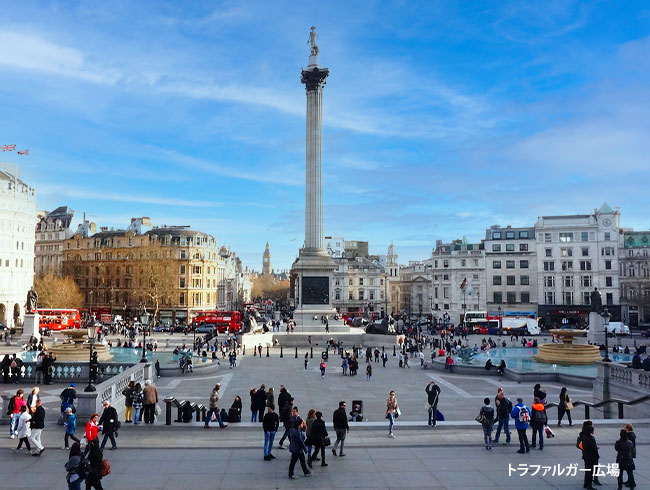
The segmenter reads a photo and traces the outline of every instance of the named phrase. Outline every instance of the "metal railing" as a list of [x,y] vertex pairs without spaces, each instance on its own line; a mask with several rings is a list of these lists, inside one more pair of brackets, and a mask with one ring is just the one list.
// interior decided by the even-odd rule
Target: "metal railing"
[[[624,419],[624,405],[635,405],[650,400],[650,395],[646,395],[632,400],[626,400],[615,398],[605,400],[598,402],[592,402],[581,400],[573,402],[572,401],[574,408],[580,405],[584,406],[585,412],[585,419],[590,419],[590,408],[599,408],[609,404],[616,403],[618,407],[618,419]],[[558,407],[559,403],[551,402],[545,405],[545,408]]]
[[207,409],[204,405],[190,402],[186,400],[178,400],[174,397],[168,397],[163,400],[166,404],[165,421],[165,425],[172,425],[172,411],[175,406],[177,410],[177,418],[173,422],[182,423],[183,421],[183,412],[189,404],[189,405],[194,413],[196,422],[204,422],[206,417]]

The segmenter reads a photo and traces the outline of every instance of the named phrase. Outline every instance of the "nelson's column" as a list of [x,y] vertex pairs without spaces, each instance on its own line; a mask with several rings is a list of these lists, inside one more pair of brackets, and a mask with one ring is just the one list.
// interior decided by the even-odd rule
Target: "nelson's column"
[[307,101],[306,114],[306,173],[305,242],[299,253],[299,257],[293,265],[292,270],[296,276],[295,289],[296,307],[294,314],[298,331],[325,331],[321,319],[323,315],[328,315],[329,331],[350,331],[341,321],[334,321],[333,317],[337,312],[332,306],[332,275],[337,266],[323,246],[323,195],[321,158],[322,154],[322,105],[323,89],[330,70],[320,67],[316,28],[312,26],[309,38],[310,49],[309,64],[301,73],[301,82],[305,84]]

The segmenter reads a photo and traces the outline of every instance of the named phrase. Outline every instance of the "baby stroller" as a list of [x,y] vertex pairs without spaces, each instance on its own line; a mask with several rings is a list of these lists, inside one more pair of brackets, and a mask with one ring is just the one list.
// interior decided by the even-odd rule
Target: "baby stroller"
[[351,416],[350,421],[355,422],[359,422],[363,421],[363,401],[359,400],[352,400],[352,410],[349,415]]

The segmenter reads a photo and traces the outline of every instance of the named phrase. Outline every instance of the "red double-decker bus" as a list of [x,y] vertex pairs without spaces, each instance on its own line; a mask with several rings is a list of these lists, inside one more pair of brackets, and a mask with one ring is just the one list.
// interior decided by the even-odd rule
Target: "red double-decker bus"
[[56,331],[81,327],[81,317],[78,309],[46,309],[37,309],[39,317],[39,329],[42,333],[50,331]]
[[213,324],[216,326],[218,333],[238,333],[241,329],[241,313],[237,311],[203,311],[198,313],[194,320],[197,327],[203,324]]

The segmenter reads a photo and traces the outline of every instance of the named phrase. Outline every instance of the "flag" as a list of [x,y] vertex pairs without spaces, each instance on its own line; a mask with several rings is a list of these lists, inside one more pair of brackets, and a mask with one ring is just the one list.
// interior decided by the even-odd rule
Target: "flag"
[[5,151],[14,151],[16,147],[15,143],[10,145],[6,145],[0,146],[0,150]]
[[25,150],[16,152],[19,154],[17,155],[29,155],[29,149]]
[[467,278],[464,278],[464,279],[461,284],[460,287],[460,288],[464,290],[466,288],[467,284]]

